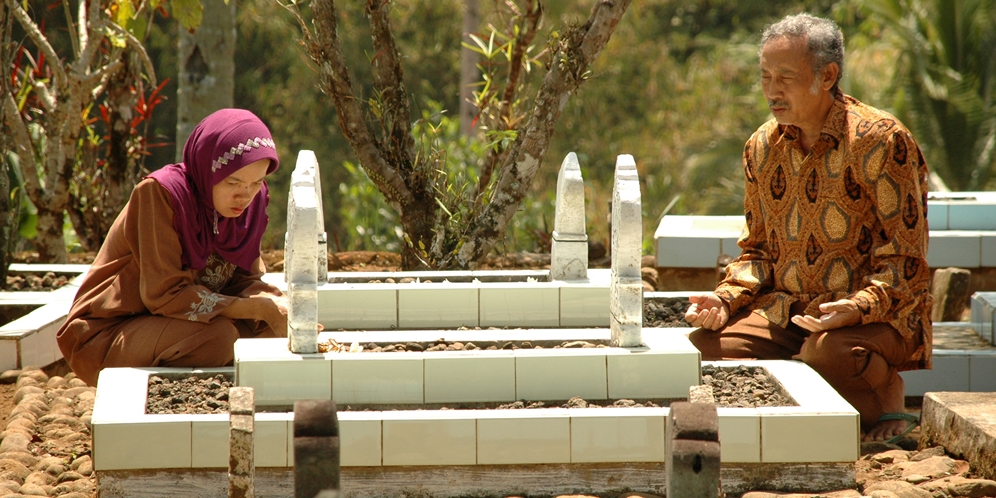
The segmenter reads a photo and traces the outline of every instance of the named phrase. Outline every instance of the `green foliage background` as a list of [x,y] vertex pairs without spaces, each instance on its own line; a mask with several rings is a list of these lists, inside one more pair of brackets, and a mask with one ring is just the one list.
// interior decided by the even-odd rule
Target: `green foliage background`
[[[897,99],[889,84],[898,50],[880,23],[869,22],[868,4],[882,0],[841,0],[744,2],[739,0],[634,0],[593,69],[593,75],[567,105],[532,191],[500,250],[538,250],[552,227],[556,171],[567,152],[577,152],[585,179],[589,237],[608,243],[607,221],[615,156],[625,153],[635,155],[643,187],[645,247],[649,248],[657,221],[668,205],[670,214],[740,214],[742,206],[741,152],[744,141],[769,115],[759,88],[756,44],[765,25],[787,14],[805,11],[838,20],[849,43],[843,90],[875,106],[888,109]],[[296,40],[301,36],[290,14],[272,0],[245,0],[238,4],[238,47],[236,57],[236,106],[252,109],[268,123],[278,145],[282,166],[271,179],[270,226],[263,244],[281,248],[285,223],[287,182],[299,149],[315,150],[321,166],[326,223],[332,249],[394,250],[399,242],[396,216],[367,181],[340,131],[331,102],[317,90],[317,77]],[[456,0],[411,0],[394,2],[392,14],[397,40],[405,62],[406,85],[414,99],[415,115],[438,128],[450,162],[473,172],[482,145],[458,138],[455,122],[458,98],[462,1]],[[369,82],[370,40],[361,2],[337,2],[341,16],[339,29],[355,86]],[[159,78],[173,78],[168,94],[176,94],[175,22],[154,25],[149,51],[158,65]],[[592,1],[548,0],[543,34],[586,20]],[[174,133],[175,101],[162,105],[154,127],[166,143]],[[174,147],[161,147],[147,165],[171,163]],[[481,4],[483,20],[500,24],[503,20],[494,16],[492,1]],[[369,86],[355,88],[358,95],[370,97]],[[531,76],[538,83],[543,69]]]

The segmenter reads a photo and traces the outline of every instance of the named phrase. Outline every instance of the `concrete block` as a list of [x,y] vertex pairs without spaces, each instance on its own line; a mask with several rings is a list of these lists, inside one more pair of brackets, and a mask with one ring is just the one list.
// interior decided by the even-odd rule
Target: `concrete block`
[[996,393],[932,392],[924,396],[921,418],[921,447],[940,445],[955,457],[967,460],[972,471],[982,477],[989,479],[996,479]]

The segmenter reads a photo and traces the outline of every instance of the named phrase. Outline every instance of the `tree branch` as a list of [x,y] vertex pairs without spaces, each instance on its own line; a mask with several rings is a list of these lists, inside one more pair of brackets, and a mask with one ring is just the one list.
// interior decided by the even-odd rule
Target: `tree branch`
[[141,60],[147,76],[148,76],[151,87],[154,88],[158,85],[153,62],[151,60],[142,42],[129,32],[116,23],[112,22],[106,24],[119,34],[124,37],[128,46],[137,53]]
[[582,82],[590,65],[604,47],[631,0],[599,0],[593,8],[590,17],[584,26],[573,28],[566,34],[538,93],[533,110],[527,123],[504,163],[491,202],[471,223],[471,228],[460,250],[444,262],[443,266],[465,267],[487,254],[498,241],[519,206],[534,178],[548,147],[557,122],[570,97]]
[[32,198],[41,195],[42,188],[39,180],[38,167],[28,130],[23,121],[16,103],[9,92],[5,92],[3,96],[4,113],[6,124],[11,131],[16,153],[20,161],[20,166],[25,183],[25,189]]
[[[539,23],[542,18],[542,5],[529,0],[525,14],[521,16],[522,20],[522,28],[518,30],[510,29],[510,32],[518,33],[515,39],[513,51],[509,63],[509,69],[504,89],[499,106],[499,113],[493,125],[500,130],[507,130],[512,124],[511,116],[512,106],[518,86],[526,51],[533,41],[538,30]],[[490,183],[494,169],[505,155],[505,151],[491,148],[485,161],[478,182],[475,198],[479,200],[481,195],[485,192]]]
[[333,0],[313,0],[312,7],[314,15],[313,24],[315,28],[314,37],[302,23],[307,51],[318,67],[322,91],[333,100],[342,131],[367,174],[397,212],[402,213],[402,207],[410,205],[414,199],[401,176],[389,166],[368,130],[363,112],[353,93],[345,59],[338,36],[336,12]]
[[5,0],[5,2],[15,18],[36,45],[50,62],[49,64],[57,81],[66,81],[66,75],[62,67],[58,62],[60,60],[57,54],[38,27],[21,7],[20,3],[16,0]]
[[389,134],[392,142],[389,146],[400,156],[397,164],[409,167],[413,165],[415,154],[414,136],[411,132],[411,122],[409,98],[403,83],[403,71],[400,55],[391,30],[389,16],[390,0],[367,0],[366,11],[371,29],[371,35],[375,55],[371,62],[374,85],[382,95],[390,122]]

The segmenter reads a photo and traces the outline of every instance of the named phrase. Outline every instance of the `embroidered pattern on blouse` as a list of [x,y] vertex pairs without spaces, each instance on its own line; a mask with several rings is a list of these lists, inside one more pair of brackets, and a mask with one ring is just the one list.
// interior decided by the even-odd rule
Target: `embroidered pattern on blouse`
[[232,148],[221,156],[212,162],[211,171],[215,172],[234,158],[254,149],[263,147],[276,148],[272,139],[256,137],[247,140],[245,143]]
[[224,299],[221,295],[211,292],[202,290],[198,290],[197,293],[200,298],[200,302],[191,303],[191,311],[186,313],[190,321],[197,321],[198,317],[196,316],[199,314],[209,313],[213,312],[215,306]]
[[205,267],[199,274],[198,280],[203,285],[216,292],[220,291],[228,282],[234,274],[236,266],[213,253],[206,262]]

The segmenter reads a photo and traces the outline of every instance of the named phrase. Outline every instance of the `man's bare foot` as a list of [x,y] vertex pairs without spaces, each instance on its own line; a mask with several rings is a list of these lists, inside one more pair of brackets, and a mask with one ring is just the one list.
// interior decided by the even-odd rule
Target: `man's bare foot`
[[[897,419],[891,420],[880,420],[870,429],[863,436],[862,441],[886,441],[904,433],[909,425],[914,422],[897,417]],[[887,400],[884,404],[883,409],[885,414],[901,414],[905,413],[905,386],[902,378],[897,373],[888,389]]]
[[866,442],[871,441],[886,441],[903,433],[910,423],[905,420],[881,420],[867,432],[863,436],[862,440]]

